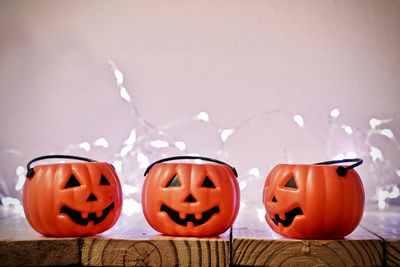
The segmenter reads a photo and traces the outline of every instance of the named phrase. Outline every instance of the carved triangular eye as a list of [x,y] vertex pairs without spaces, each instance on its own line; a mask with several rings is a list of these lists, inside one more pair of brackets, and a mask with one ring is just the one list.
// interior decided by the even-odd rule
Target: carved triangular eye
[[165,187],[171,187],[175,186],[177,187],[181,186],[180,182],[179,181],[178,176],[175,174],[167,184]]
[[212,182],[210,178],[207,176],[206,176],[201,186],[201,187],[214,188],[215,188],[215,186]]
[[81,185],[75,176],[72,174],[67,183],[65,187],[64,187],[65,189],[68,188],[76,187]]
[[285,185],[285,187],[290,188],[297,189],[297,185],[294,179],[294,177],[292,177]]
[[100,185],[110,185],[109,181],[107,180],[103,174],[101,176]]

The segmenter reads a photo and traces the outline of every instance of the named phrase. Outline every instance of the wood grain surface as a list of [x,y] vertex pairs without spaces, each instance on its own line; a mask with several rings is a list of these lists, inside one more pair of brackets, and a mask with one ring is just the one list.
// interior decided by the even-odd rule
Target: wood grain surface
[[93,237],[81,238],[81,264],[87,266],[229,266],[229,234],[224,234],[217,237],[201,238],[185,237],[174,237],[162,235],[151,228],[145,220],[144,216],[141,214],[133,217],[131,216],[122,215],[119,221],[113,228],[106,232]]
[[168,237],[161,237],[159,238],[152,238],[147,240],[131,239],[84,238],[82,244],[82,265],[87,266],[229,266],[229,240],[214,238],[190,238]]
[[345,239],[341,240],[306,240],[290,239],[282,237],[278,238],[271,236],[270,232],[266,230],[251,230],[242,228],[238,230],[234,228],[233,237],[233,255],[232,262],[234,265],[257,266],[383,266],[383,245],[380,239],[376,236],[361,228],[357,228],[354,233]]
[[393,208],[389,211],[381,212],[383,211],[371,211],[367,213],[367,216],[364,216],[361,226],[371,232],[372,232],[381,238],[384,244],[385,250],[384,257],[384,261],[387,266],[400,266],[400,209]]
[[[400,213],[396,210],[391,212],[373,211],[366,212],[361,224],[352,234],[341,240],[302,240],[286,238],[275,233],[262,221],[250,221],[248,228],[243,220],[234,226],[232,240],[228,232],[218,237],[202,238],[180,237],[173,237],[161,235],[149,227],[140,216],[133,217],[123,216],[113,228],[106,232],[95,236],[78,238],[49,238],[36,233],[22,216],[0,214],[0,266],[49,266],[72,265],[95,266],[225,266],[234,265],[261,266],[400,266]],[[248,215],[249,220],[255,220]],[[230,252],[230,242],[233,246]]]
[[0,212],[0,266],[48,266],[71,265],[80,264],[80,255],[79,238],[50,238],[40,235],[31,228],[25,218],[11,214],[5,214],[4,210]]

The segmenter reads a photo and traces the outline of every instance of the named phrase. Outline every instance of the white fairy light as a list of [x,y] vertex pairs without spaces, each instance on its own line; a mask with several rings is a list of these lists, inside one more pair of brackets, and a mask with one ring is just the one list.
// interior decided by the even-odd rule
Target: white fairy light
[[199,120],[201,120],[205,122],[209,122],[209,115],[205,112],[201,112],[197,114],[196,118]]
[[240,190],[243,190],[247,185],[247,181],[241,181],[240,183],[239,181],[239,186]]
[[341,160],[345,158],[345,155],[342,153],[338,154],[331,160]]
[[351,126],[347,125],[343,125],[342,127],[344,130],[348,135],[352,135],[353,134],[353,130]]
[[126,184],[125,184],[122,186],[122,190],[125,196],[128,196],[132,194],[137,192],[138,190],[138,188],[137,187]]
[[132,129],[128,138],[124,143],[128,145],[131,145],[135,143],[136,139],[136,133],[135,129]]
[[16,169],[16,175],[22,175],[26,172],[25,167],[21,166],[18,166]]
[[370,149],[370,155],[374,163],[378,158],[381,161],[383,161],[383,156],[382,152],[378,148],[371,146]]
[[226,142],[229,136],[234,133],[234,129],[224,129],[226,130],[222,130],[221,133],[221,138],[223,142]]
[[15,186],[15,190],[18,191],[22,190],[23,187],[26,179],[25,175],[19,175],[18,178],[17,184]]
[[143,169],[147,168],[150,163],[150,162],[147,156],[142,153],[138,153],[137,156],[137,160],[139,164],[139,168]]
[[138,202],[133,199],[124,199],[122,209],[122,213],[126,214],[127,216],[131,216],[132,214],[142,212],[142,205]]
[[121,149],[120,153],[121,157],[126,157],[131,150],[133,149],[133,145],[126,145]]
[[90,143],[86,141],[85,141],[81,143],[80,142],[79,147],[88,152],[90,151],[91,147]]
[[357,157],[356,153],[351,151],[351,152],[346,153],[345,158],[348,159],[352,159]]
[[95,141],[95,146],[101,146],[105,148],[108,148],[109,146],[109,144],[107,140],[103,137],[99,138]]
[[293,116],[293,120],[297,123],[299,127],[304,127],[304,120],[302,116],[298,114]]
[[384,190],[380,187],[377,188],[376,197],[377,195],[378,202],[378,206],[380,209],[384,209],[387,206],[386,199],[394,199],[399,197],[400,195],[400,191],[398,187],[399,186],[393,186],[391,192],[387,191],[389,190]]
[[258,177],[260,176],[260,172],[258,168],[251,168],[248,172],[248,174]]
[[386,205],[386,198],[388,198],[389,194],[389,192],[385,190],[384,190],[380,187],[377,188],[377,193],[376,193],[378,200],[378,206],[380,209],[384,209]]
[[379,209],[384,209],[386,206],[386,202],[384,200],[380,199],[379,201],[378,199],[378,205]]
[[389,129],[384,129],[380,131],[380,135],[381,134],[387,137],[392,139],[394,137],[393,132]]
[[25,175],[26,171],[26,169],[22,166],[18,166],[16,169],[16,175],[18,176],[18,180],[16,185],[15,186],[15,190],[18,191],[22,190],[23,187],[26,179]]
[[392,199],[396,198],[400,196],[400,191],[398,187],[397,186],[393,186],[392,191],[393,192],[390,192],[388,197]]
[[116,82],[118,85],[122,85],[123,84],[123,80],[124,80],[123,74],[120,70],[116,69],[114,69],[114,74],[116,81]]
[[185,143],[181,141],[178,141],[173,144],[181,151],[184,151],[186,149],[186,145]]
[[155,141],[151,141],[150,144],[152,146],[156,148],[165,148],[169,146],[169,143],[163,140],[153,140]]
[[264,222],[265,222],[265,209],[257,208],[257,216],[259,220],[259,221]]
[[110,59],[109,58],[108,63],[110,66],[114,75],[117,85],[122,85],[123,83],[123,78],[124,80],[123,74],[117,67],[115,63]]
[[11,209],[11,210],[13,214],[17,214],[22,216],[25,217],[23,207],[18,199],[10,197],[3,197],[2,199],[1,197],[1,202],[4,207]]
[[334,109],[332,109],[330,113],[330,116],[333,118],[335,118],[339,116],[340,114],[340,110],[336,108]]
[[120,90],[120,96],[126,101],[130,103],[132,102],[131,98],[127,91],[125,87],[121,87]]
[[377,125],[378,127],[382,122],[382,120],[377,120],[379,119],[372,118],[369,122],[369,123],[371,127],[371,129],[375,129]]
[[115,160],[113,163],[114,169],[115,167],[116,172],[119,172],[119,174],[122,170],[122,162],[119,160]]

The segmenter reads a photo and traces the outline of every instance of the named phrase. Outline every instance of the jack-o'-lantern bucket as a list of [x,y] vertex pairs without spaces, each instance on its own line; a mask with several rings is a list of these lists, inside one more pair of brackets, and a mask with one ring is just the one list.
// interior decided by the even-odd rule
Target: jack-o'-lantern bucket
[[[29,162],[27,166],[28,173],[23,192],[23,206],[26,217],[31,226],[39,233],[49,236],[85,236],[100,233],[112,227],[119,218],[122,207],[122,192],[119,179],[112,165],[104,162],[99,162],[86,158],[67,155],[51,155],[36,158]],[[41,160],[58,158],[85,161],[79,162],[48,164],[31,167],[32,163]]]
[[[364,212],[365,195],[361,179],[354,168],[362,163],[362,159],[343,159],[345,160],[330,161],[309,165],[280,164],[274,167],[266,178],[263,193],[263,201],[266,211],[265,219],[269,225],[275,232],[288,237],[307,239],[339,239],[348,235],[357,227],[361,220]],[[349,162],[356,162],[349,166],[339,166],[331,164],[344,164]]]
[[[221,234],[231,227],[237,216],[240,203],[240,193],[235,168],[221,161],[204,157],[183,156],[167,158],[155,162],[148,167],[145,173],[145,180],[142,192],[142,206],[145,217],[150,225],[157,231],[167,235],[188,236],[213,236]],[[166,162],[175,160],[193,160],[202,162],[206,161],[209,163],[174,163]]]

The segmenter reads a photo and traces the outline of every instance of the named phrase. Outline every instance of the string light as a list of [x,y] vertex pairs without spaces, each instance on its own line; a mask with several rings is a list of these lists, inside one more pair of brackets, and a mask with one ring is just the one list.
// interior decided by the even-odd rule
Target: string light
[[293,120],[297,123],[299,127],[304,127],[304,120],[302,116],[298,114],[293,116]]
[[[260,118],[266,118],[279,115],[297,124],[298,130],[310,135],[326,147],[326,159],[339,159],[360,157],[366,159],[364,164],[370,164],[363,169],[368,171],[371,178],[367,181],[376,187],[368,190],[375,190],[375,197],[369,197],[369,201],[374,201],[379,208],[388,208],[388,200],[400,198],[398,178],[400,174],[400,169],[395,169],[389,160],[385,159],[381,147],[372,141],[371,137],[377,134],[387,137],[394,145],[394,149],[400,150],[400,145],[393,132],[387,125],[392,122],[392,118],[386,119],[370,118],[369,123],[369,128],[363,131],[353,126],[348,122],[339,125],[336,118],[342,115],[339,109],[335,108],[330,111],[327,122],[332,132],[338,129],[345,132],[352,141],[352,145],[347,147],[341,147],[341,142],[327,137],[328,141],[316,135],[313,129],[306,129],[303,115],[290,113],[279,109],[260,112],[249,117],[234,127],[222,128],[214,122],[207,112],[202,111],[195,115],[173,121],[159,127],[155,127],[140,115],[135,103],[124,84],[125,76],[111,59],[109,63],[122,101],[126,101],[131,109],[132,127],[125,140],[119,144],[112,144],[104,137],[98,137],[93,142],[86,140],[76,144],[70,144],[65,147],[65,153],[83,152],[94,153],[91,147],[100,147],[108,152],[109,158],[120,177],[124,195],[130,198],[124,199],[123,213],[130,216],[141,211],[141,185],[143,181],[143,171],[150,163],[163,157],[174,155],[184,155],[200,156],[188,150],[187,140],[177,140],[172,136],[168,134],[168,130],[174,127],[197,121],[208,124],[219,143],[214,149],[216,155],[229,161],[231,155],[226,148],[235,135],[240,135],[245,128],[253,121]],[[259,219],[264,222],[265,211],[260,200],[260,194],[254,194],[264,185],[259,181],[265,178],[269,170],[262,166],[253,166],[251,168],[239,170],[239,185],[243,195],[241,207],[255,208]],[[23,216],[23,210],[19,197],[5,197],[1,199],[2,205]],[[12,188],[21,193],[25,179],[24,175],[26,171],[23,166],[16,166],[15,172],[17,177]],[[14,150],[9,150],[6,152],[23,158],[22,152]],[[287,160],[291,158],[290,147],[285,150]],[[359,140],[364,137],[364,146],[359,146]],[[194,163],[203,163],[198,160]],[[367,198],[371,194],[366,194]]]

